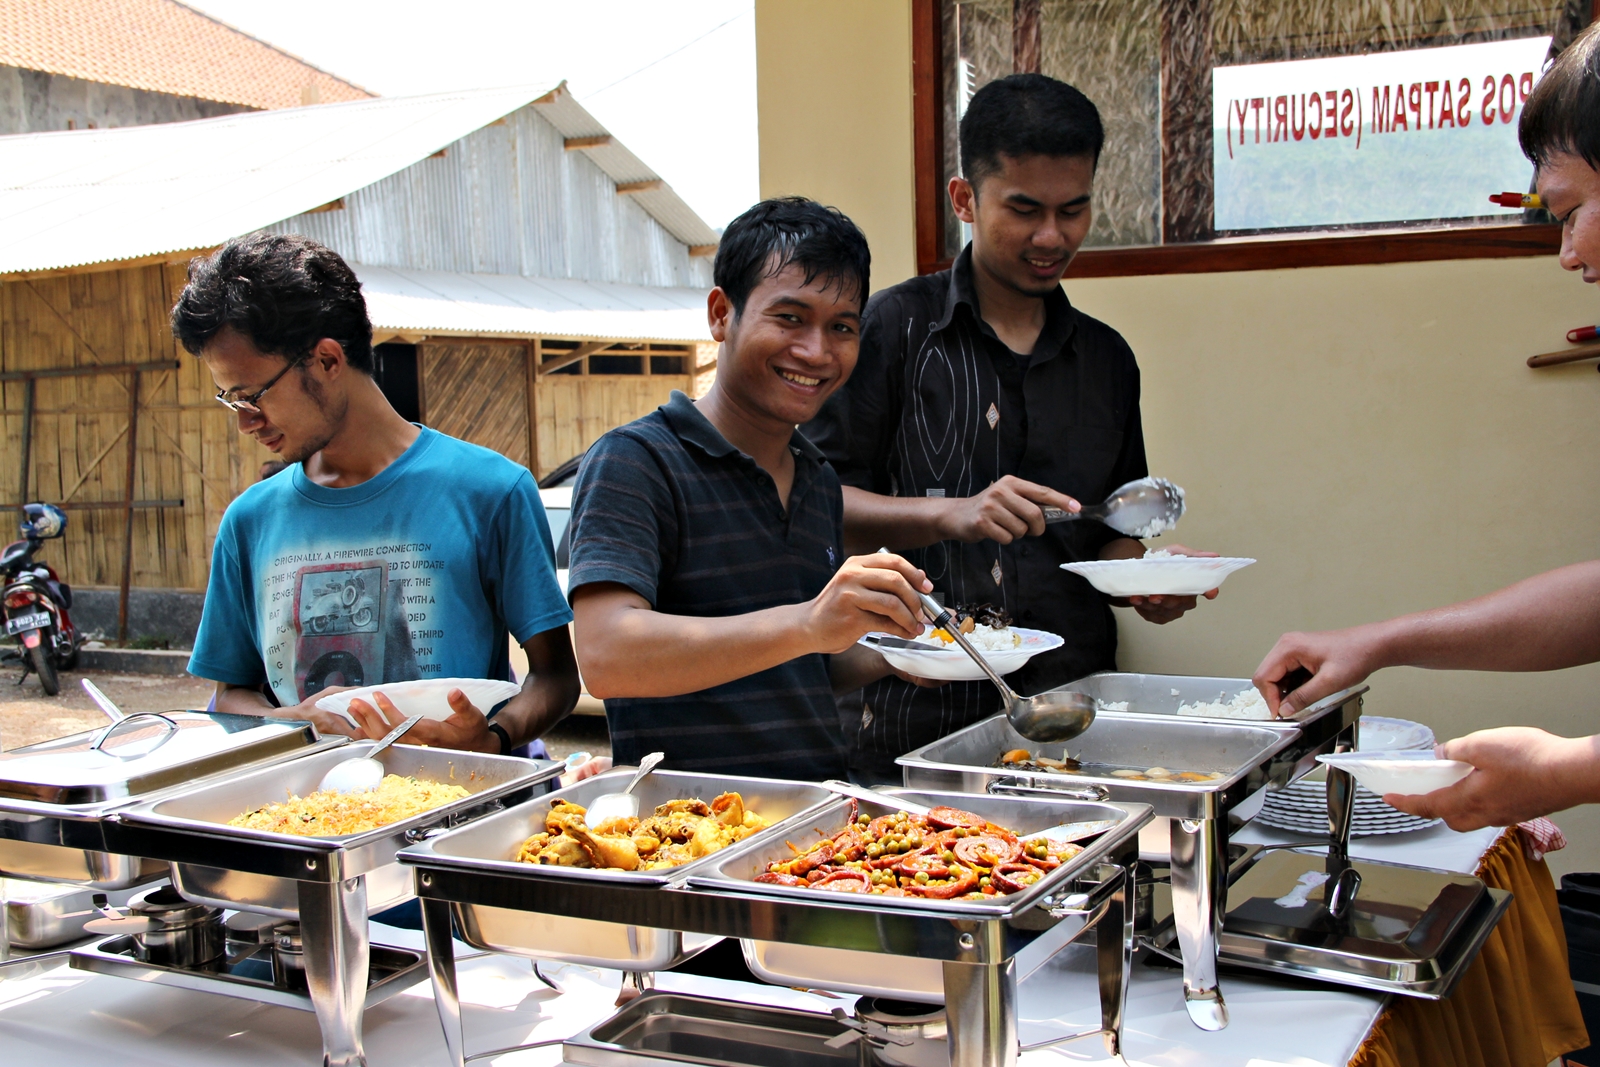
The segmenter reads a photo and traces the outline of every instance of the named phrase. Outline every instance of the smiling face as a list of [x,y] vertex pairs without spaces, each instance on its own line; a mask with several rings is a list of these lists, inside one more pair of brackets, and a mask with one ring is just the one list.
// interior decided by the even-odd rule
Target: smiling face
[[[324,339],[305,366],[291,370],[276,381],[258,401],[259,413],[235,412],[239,432],[251,436],[286,463],[300,463],[328,445],[341,425],[349,402],[337,384],[347,370],[339,343]],[[219,390],[250,396],[268,384],[289,363],[287,357],[262,353],[249,338],[230,328],[224,328],[206,345],[201,354]]]
[[1090,204],[1096,161],[1090,156],[1055,156],[1033,155],[1018,159],[1001,155],[999,169],[981,178],[976,189],[963,178],[951,179],[950,194],[955,214],[973,227],[972,243],[974,266],[1002,284],[1023,295],[1041,297],[1054,290],[1086,236],[1092,219]]
[[746,414],[776,428],[790,428],[812,420],[826,399],[848,379],[858,357],[862,296],[851,284],[819,276],[806,283],[804,269],[790,265],[760,281],[748,297],[742,314],[734,315],[731,302],[721,288],[713,289],[709,302],[711,334],[722,346],[718,367],[717,388]]
[[1551,156],[1537,171],[1537,188],[1548,209],[1562,225],[1561,264],[1565,269],[1582,272],[1584,281],[1592,283],[1600,282],[1600,173],[1581,158],[1567,153],[1559,153]]

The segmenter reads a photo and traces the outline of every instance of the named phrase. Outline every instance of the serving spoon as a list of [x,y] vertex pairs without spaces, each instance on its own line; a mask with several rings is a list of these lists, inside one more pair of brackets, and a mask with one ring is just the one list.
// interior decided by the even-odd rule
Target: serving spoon
[[1046,524],[1086,519],[1092,519],[1128,536],[1139,538],[1157,536],[1174,527],[1185,511],[1184,491],[1165,478],[1148,477],[1125,483],[1099,504],[1086,506],[1076,513],[1053,507],[1042,508]]
[[386,735],[363,757],[356,757],[339,762],[325,773],[318,786],[319,790],[346,793],[370,792],[378,787],[385,776],[386,767],[374,757],[395,742],[426,716],[416,715],[408,718]]
[[586,808],[585,821],[590,828],[620,819],[637,818],[640,808],[639,798],[632,793],[636,786],[662,762],[665,753],[655,752],[647,755],[641,760],[637,772],[621,792],[603,794],[595,798]]
[[999,689],[1006,703],[1007,720],[1015,731],[1028,740],[1043,743],[1061,742],[1076,737],[1092,724],[1096,711],[1096,701],[1088,695],[1074,692],[1053,691],[1030,697],[1022,697],[1013,691],[982,654],[968,642],[950,612],[927,594],[918,592],[924,612],[933,620],[934,625],[949,634]]

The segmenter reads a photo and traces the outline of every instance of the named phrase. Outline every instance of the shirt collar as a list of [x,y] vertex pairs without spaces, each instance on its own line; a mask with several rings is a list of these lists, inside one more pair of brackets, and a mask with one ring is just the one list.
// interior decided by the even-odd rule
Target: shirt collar
[[[965,304],[975,324],[987,335],[994,337],[993,329],[982,320],[972,279],[972,247],[970,242],[958,256],[952,266],[943,314],[933,327],[936,332],[947,328],[954,319],[958,306]],[[1051,358],[1065,345],[1075,331],[1075,313],[1063,289],[1058,284],[1046,298],[1046,322],[1034,349],[1040,360]]]
[[[669,401],[661,407],[664,417],[677,435],[684,441],[697,447],[713,458],[739,454],[739,450],[729,442],[682,391],[673,389]],[[825,459],[824,454],[797,429],[792,434],[790,441],[791,451],[819,463]]]

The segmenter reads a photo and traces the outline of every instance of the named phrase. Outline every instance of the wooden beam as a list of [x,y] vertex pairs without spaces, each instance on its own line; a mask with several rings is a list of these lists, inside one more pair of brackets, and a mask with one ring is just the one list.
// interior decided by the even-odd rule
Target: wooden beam
[[566,151],[609,146],[613,143],[614,138],[610,133],[601,135],[564,138],[563,146]]
[[581,344],[575,349],[568,353],[541,364],[538,370],[538,377],[542,378],[563,368],[579,362],[592,354],[604,351],[614,344],[609,341],[589,341]]
[[154,362],[135,364],[130,363],[79,367],[30,369],[0,372],[0,381],[103,375],[145,371],[158,371],[178,369],[181,364],[176,359]]
[[915,243],[918,273],[928,273],[941,269],[938,265],[943,256],[943,221],[944,195],[941,155],[943,142],[942,59],[941,21],[939,0],[912,0],[912,59]]
[[1215,236],[1213,228],[1213,128],[1209,117],[1212,99],[1212,0],[1160,0],[1160,123],[1162,179],[1161,216],[1162,244],[1208,240]]
[[719,244],[708,244],[692,245],[688,246],[688,254],[693,258],[714,256],[719,247]]
[[1013,0],[1012,7],[1013,37],[1013,73],[1039,73],[1041,66],[1041,0]]
[[616,183],[616,193],[623,195],[656,190],[664,186],[664,180],[658,178],[641,181]]
[[344,210],[345,206],[344,198],[341,197],[319,206],[310,209],[302,214],[316,214],[334,211]]
[[138,371],[130,372],[129,399],[129,415],[127,437],[128,459],[126,467],[124,510],[125,525],[118,616],[118,641],[125,645],[128,637],[128,614],[133,558],[133,508],[136,483],[137,445],[137,423],[140,377]]
[[24,405],[21,432],[20,491],[19,495],[26,501],[29,487],[31,456],[31,444],[36,396],[36,379],[28,378],[24,383]]
[[537,484],[540,476],[538,441],[538,410],[537,395],[538,367],[543,354],[540,340],[536,338],[527,342],[526,363],[526,380],[525,385],[528,426],[529,468]]

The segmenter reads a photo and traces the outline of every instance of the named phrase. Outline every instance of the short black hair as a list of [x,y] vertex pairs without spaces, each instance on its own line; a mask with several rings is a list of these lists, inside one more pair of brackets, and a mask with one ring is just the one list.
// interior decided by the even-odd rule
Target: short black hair
[[246,336],[263,353],[283,356],[294,362],[305,359],[324,337],[339,342],[350,366],[369,375],[373,374],[372,329],[358,278],[339,254],[303,236],[254,233],[231,240],[211,256],[196,258],[189,263],[187,283],[171,313],[171,331],[188,352],[197,355],[226,327]]
[[842,295],[853,290],[863,306],[869,293],[870,251],[866,238],[854,222],[837,209],[803,197],[784,197],[762,200],[732,221],[721,236],[713,267],[713,282],[726,293],[738,317],[757,284],[793,264],[805,270],[804,285],[821,276],[826,287],[837,286]]
[[1555,60],[1534,88],[1525,105],[1519,122],[1518,135],[1522,150],[1536,166],[1543,166],[1554,155],[1564,153],[1580,157],[1593,168],[1600,169],[1600,22],[1583,30]]
[[1035,155],[1058,157],[1090,156],[1097,164],[1104,142],[1104,131],[1098,109],[1081,91],[1061,81],[1041,74],[1014,74],[985,84],[971,99],[959,126],[960,161],[964,177],[976,188],[982,179],[1001,169],[1001,156],[1017,159]]

